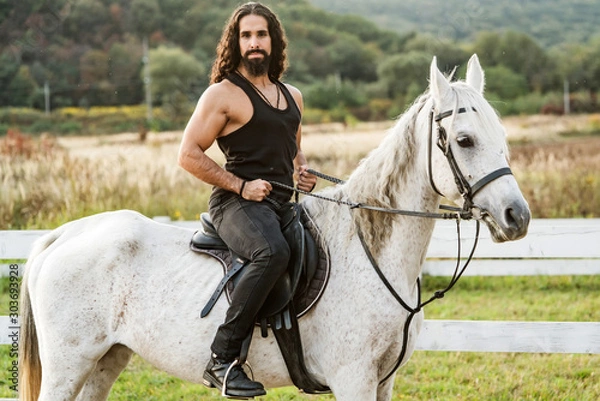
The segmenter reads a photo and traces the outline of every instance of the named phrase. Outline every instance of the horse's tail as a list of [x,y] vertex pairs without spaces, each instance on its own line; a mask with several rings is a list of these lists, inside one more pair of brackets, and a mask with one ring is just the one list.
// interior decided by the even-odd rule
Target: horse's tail
[[41,238],[36,242],[32,251],[29,256],[24,270],[24,274],[21,287],[21,319],[19,349],[19,401],[34,401],[38,399],[40,393],[42,373],[42,368],[39,353],[37,331],[33,315],[28,285],[28,280],[32,266],[36,258],[55,241],[57,240],[64,230],[59,228]]
[[[19,345],[19,401],[34,401],[38,399],[40,393],[42,368],[39,356],[37,332],[31,308],[29,293],[26,285],[23,285],[21,296],[21,333]],[[25,278],[22,283],[25,284]]]

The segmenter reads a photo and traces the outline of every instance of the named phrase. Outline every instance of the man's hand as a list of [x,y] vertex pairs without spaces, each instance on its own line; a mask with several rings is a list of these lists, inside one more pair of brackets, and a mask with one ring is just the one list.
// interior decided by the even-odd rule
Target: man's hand
[[302,165],[298,168],[297,175],[297,185],[298,189],[308,192],[312,191],[315,186],[317,181],[317,177],[307,171],[310,168],[306,165]]
[[257,179],[252,181],[247,181],[242,190],[240,196],[245,199],[257,202],[261,202],[269,195],[272,190],[272,185],[267,181],[261,179]]

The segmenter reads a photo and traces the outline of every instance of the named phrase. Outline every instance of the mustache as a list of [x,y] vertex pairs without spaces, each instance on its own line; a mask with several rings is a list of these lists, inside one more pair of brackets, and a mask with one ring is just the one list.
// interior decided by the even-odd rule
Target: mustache
[[253,50],[249,50],[244,53],[244,57],[246,58],[252,54],[261,54],[265,57],[268,57],[268,55],[266,51],[261,49],[257,49]]

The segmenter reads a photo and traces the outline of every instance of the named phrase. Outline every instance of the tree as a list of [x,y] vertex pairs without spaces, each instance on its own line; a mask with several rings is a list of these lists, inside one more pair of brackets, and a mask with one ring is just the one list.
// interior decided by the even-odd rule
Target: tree
[[438,65],[441,70],[448,73],[458,66],[463,65],[466,67],[466,61],[470,55],[459,45],[447,39],[434,37],[433,35],[426,34],[424,35],[416,35],[407,41],[404,48],[404,52],[417,51],[423,52],[430,55],[430,62],[433,56],[437,56]]
[[110,35],[112,23],[108,8],[103,4],[101,0],[80,0],[73,3],[72,9],[64,23],[65,29],[64,31],[68,37],[81,43],[96,47],[102,46]]
[[343,81],[337,76],[330,76],[323,82],[319,82],[312,85],[306,90],[306,102],[307,107],[329,110],[340,107],[345,108],[349,108],[366,105],[367,100],[363,93],[350,81]]
[[503,100],[511,100],[526,94],[528,91],[528,86],[526,77],[511,70],[507,67],[502,65],[491,67],[485,69],[486,81],[486,92],[493,93]]
[[198,82],[202,81],[202,77],[206,72],[205,67],[191,55],[186,53],[180,48],[172,48],[161,46],[150,51],[150,74],[152,82],[152,92],[159,100],[164,105],[169,107],[174,117],[180,117],[187,112],[187,106],[191,98],[195,98],[197,95],[194,91]]
[[589,68],[590,64],[590,49],[587,45],[579,44],[566,44],[555,48],[550,51],[550,56],[554,61],[557,67],[557,72],[563,80],[568,80],[571,90],[587,89],[591,77]]
[[7,52],[3,52],[0,56],[0,106],[7,106],[11,105],[11,94],[8,89],[10,84],[18,73],[20,64],[18,60],[17,60]]
[[556,78],[553,66],[545,51],[527,34],[509,31],[503,34],[487,32],[479,34],[473,48],[474,52],[478,54],[482,63],[487,66],[494,66],[501,65],[506,67],[516,73],[526,77],[530,90],[541,91],[551,86],[556,85]]
[[558,72],[562,79],[567,81],[571,91],[588,91],[591,103],[595,106],[597,102],[597,92],[600,88],[600,37],[585,44],[570,44],[561,46],[552,50],[551,57],[556,63]]
[[[20,0],[7,2],[5,1],[0,2],[0,52],[4,50],[6,46],[13,44],[22,40],[26,32],[31,28],[31,23],[27,24],[27,20],[35,13],[39,13],[40,9],[46,6],[46,0]],[[64,0],[57,0],[60,2],[64,2]]]
[[18,72],[8,86],[7,93],[10,97],[10,105],[20,107],[31,107],[32,105],[33,97],[36,90],[36,86],[35,82],[32,78],[28,66],[23,65],[19,68]]
[[140,103],[143,98],[142,80],[140,79],[142,51],[142,47],[139,41],[130,36],[126,42],[113,44],[108,53],[109,59],[109,80],[115,89],[116,95],[116,100],[118,104],[131,104]]
[[342,78],[345,79],[369,82],[376,80],[376,53],[370,48],[364,45],[354,36],[346,34],[341,34],[333,44],[327,47],[332,66],[335,71],[340,73]]
[[157,0],[133,0],[131,7],[131,11],[133,27],[134,32],[140,37],[146,37],[155,31],[159,26],[161,11]]
[[91,105],[110,105],[115,103],[114,86],[108,81],[109,73],[108,54],[101,50],[90,50],[83,55],[80,60],[80,73],[81,83],[86,92],[85,97],[87,102]]
[[411,93],[421,92],[425,90],[429,72],[429,68],[431,61],[431,56],[427,53],[420,51],[412,51],[407,53],[390,56],[381,62],[378,67],[377,72],[379,79],[388,89],[388,97],[393,98],[403,97],[411,86]]
[[523,75],[527,78],[530,89],[537,91],[541,91],[551,83],[553,70],[550,65],[548,56],[542,48],[527,34],[510,31],[504,34],[501,46],[502,47],[503,61],[501,64],[506,66],[513,71]]
[[600,90],[600,37],[594,39],[590,41],[590,54],[588,67],[589,69],[589,84],[590,92]]
[[477,35],[475,42],[472,46],[473,52],[477,53],[480,60],[481,64],[486,66],[486,67],[498,65],[502,63],[502,38],[500,34],[496,32],[484,31]]

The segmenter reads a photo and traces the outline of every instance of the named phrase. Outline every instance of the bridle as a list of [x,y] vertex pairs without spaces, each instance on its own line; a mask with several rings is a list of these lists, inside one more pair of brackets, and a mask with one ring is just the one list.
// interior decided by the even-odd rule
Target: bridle
[[[480,221],[487,212],[473,202],[473,198],[480,190],[493,181],[505,175],[512,175],[511,169],[507,167],[497,169],[486,175],[471,185],[459,167],[452,151],[447,133],[440,121],[454,114],[460,114],[477,110],[473,107],[445,111],[435,115],[435,107],[431,108],[429,115],[429,126],[427,154],[428,163],[427,171],[431,187],[440,196],[445,197],[437,188],[433,179],[432,146],[434,132],[433,122],[437,122],[437,133],[436,144],[446,158],[452,172],[458,190],[463,200],[463,208],[442,205],[438,207],[451,213],[438,213],[386,208],[332,198],[308,192],[273,181],[273,185],[294,191],[296,197],[301,194],[348,206],[352,209],[363,209],[408,216],[441,219],[452,219],[456,220],[458,241],[457,260],[453,276],[445,289],[436,291],[428,300],[421,302],[421,283],[418,277],[416,282],[417,290],[417,307],[411,307],[393,287],[381,269],[369,248],[359,227],[357,227],[357,232],[366,255],[375,271],[384,285],[400,305],[409,313],[403,328],[403,342],[399,356],[390,372],[381,380],[380,384],[388,380],[400,366],[407,352],[410,325],[414,317],[428,304],[443,297],[458,281],[471,261],[478,243],[480,228]],[[460,221],[474,218],[473,209],[480,211],[476,219],[475,237],[471,251],[463,266],[460,266],[461,256],[461,244]],[[343,180],[309,169],[310,174],[337,184],[344,184]]]
[[[463,211],[467,212],[476,207],[473,201],[475,194],[488,184],[500,177],[506,175],[512,175],[512,170],[508,167],[500,168],[484,176],[471,186],[466,178],[460,169],[452,151],[445,128],[441,124],[442,120],[454,114],[454,110],[449,110],[435,115],[434,107],[432,107],[429,117],[428,154],[428,175],[431,186],[436,193],[443,197],[445,197],[437,188],[433,179],[432,168],[432,145],[434,132],[433,127],[433,121],[437,122],[437,136],[436,145],[442,151],[448,162],[454,177],[457,188],[463,200]],[[455,114],[461,114],[469,111],[478,112],[473,106],[469,108],[458,108]]]
[[[296,197],[301,194],[339,204],[348,206],[352,209],[362,209],[407,216],[440,219],[468,220],[473,218],[473,209],[478,209],[477,221],[487,212],[473,202],[474,196],[487,185],[499,177],[512,174],[511,168],[507,167],[497,169],[478,180],[474,185],[470,185],[455,159],[445,128],[441,124],[442,120],[455,114],[455,110],[448,110],[435,115],[435,107],[433,106],[429,114],[429,128],[427,152],[427,172],[431,188],[440,196],[446,197],[437,187],[433,179],[432,146],[434,133],[433,121],[437,122],[437,132],[436,145],[442,152],[447,160],[459,192],[463,200],[463,207],[459,208],[446,205],[439,205],[440,210],[448,210],[452,213],[438,213],[379,207],[361,203],[336,199],[301,190],[278,182],[271,182],[272,185],[293,191]],[[309,169],[308,172],[320,178],[336,184],[342,184],[346,181]],[[469,111],[478,112],[474,107],[467,108],[461,107],[456,110],[456,114],[461,114]]]

